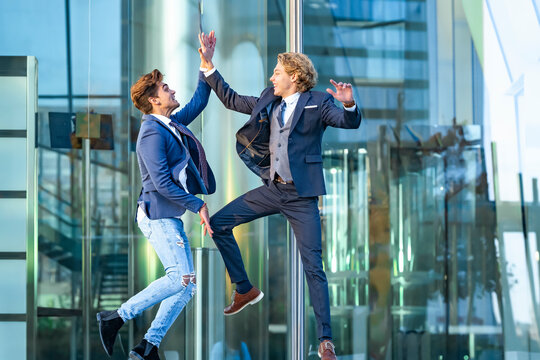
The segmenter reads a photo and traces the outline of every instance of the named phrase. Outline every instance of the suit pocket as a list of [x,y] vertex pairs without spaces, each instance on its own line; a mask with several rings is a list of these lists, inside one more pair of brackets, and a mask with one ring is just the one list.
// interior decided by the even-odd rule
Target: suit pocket
[[305,162],[308,163],[322,163],[322,155],[317,155],[318,154],[314,155],[306,155],[305,158]]

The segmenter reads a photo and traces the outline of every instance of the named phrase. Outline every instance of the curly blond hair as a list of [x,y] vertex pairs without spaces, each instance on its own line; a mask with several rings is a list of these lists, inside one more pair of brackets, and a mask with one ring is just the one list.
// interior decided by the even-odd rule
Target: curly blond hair
[[296,73],[297,77],[296,84],[298,92],[304,92],[313,88],[317,83],[318,74],[309,58],[305,55],[301,53],[287,52],[278,54],[278,61],[283,67],[288,75],[291,76]]

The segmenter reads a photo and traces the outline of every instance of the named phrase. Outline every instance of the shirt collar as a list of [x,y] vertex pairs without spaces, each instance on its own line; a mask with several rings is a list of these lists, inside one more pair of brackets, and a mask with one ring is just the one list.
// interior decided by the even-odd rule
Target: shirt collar
[[171,121],[170,118],[168,118],[165,116],[158,114],[150,114],[155,117],[164,123],[168,126]]
[[284,100],[286,102],[287,106],[289,106],[297,102],[300,96],[300,92],[297,92],[293,94],[288,96],[288,97],[281,99]]

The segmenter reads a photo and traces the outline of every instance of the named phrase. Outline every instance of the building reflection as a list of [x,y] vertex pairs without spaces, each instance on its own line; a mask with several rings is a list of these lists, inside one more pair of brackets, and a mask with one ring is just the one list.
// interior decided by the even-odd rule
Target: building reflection
[[[311,57],[320,75],[317,90],[325,91],[330,78],[352,83],[364,117],[359,131],[326,130],[322,152],[327,195],[319,200],[323,238],[323,260],[329,283],[333,330],[340,359],[523,359],[540,355],[540,227],[537,102],[540,92],[539,1],[505,1],[303,0],[304,53]],[[215,65],[237,91],[254,96],[267,86],[278,53],[285,51],[289,14],[286,1],[205,0],[202,12],[198,2],[132,1],[42,3],[34,0],[0,3],[0,21],[8,30],[0,60],[0,95],[30,91],[13,85],[23,78],[10,55],[35,55],[38,61],[36,141],[37,166],[27,175],[20,143],[28,134],[13,126],[17,112],[8,108],[0,119],[0,159],[6,171],[0,182],[0,266],[7,275],[0,283],[0,291],[14,295],[0,298],[0,334],[12,335],[9,345],[40,359],[101,359],[103,355],[94,315],[97,310],[112,309],[164,273],[161,265],[132,220],[141,185],[134,153],[140,116],[130,104],[129,87],[135,78],[157,67],[162,70],[182,101],[188,100],[194,89],[198,65],[196,31],[215,29],[219,39]],[[305,326],[304,352],[309,360],[317,358],[315,324],[308,297],[304,298],[305,324],[289,323],[289,227],[280,214],[235,229],[250,278],[267,294],[263,303],[229,319],[221,315],[232,289],[219,254],[210,238],[203,238],[196,215],[184,218],[194,255],[201,290],[178,319],[160,350],[166,359],[224,359],[240,355],[272,360],[289,358],[290,335]],[[248,118],[226,111],[214,96],[192,129],[203,142],[220,185],[215,195],[206,199],[212,212],[260,183],[244,166],[234,152],[235,133]],[[156,309],[152,309],[123,329],[113,359],[121,359],[146,330]],[[36,204],[31,206],[22,186],[26,175],[35,180]],[[26,294],[27,313],[16,294]],[[27,284],[17,282],[25,265]]]

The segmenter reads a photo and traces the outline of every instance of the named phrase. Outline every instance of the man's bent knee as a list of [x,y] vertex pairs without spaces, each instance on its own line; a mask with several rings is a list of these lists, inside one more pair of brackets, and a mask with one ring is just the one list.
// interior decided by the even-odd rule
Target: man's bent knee
[[219,216],[218,216],[213,215],[210,219],[210,226],[214,232],[215,233],[221,234],[232,233],[232,229],[234,226],[226,224],[225,223],[224,225]]
[[195,273],[185,274],[180,273],[177,269],[172,269],[165,274],[169,279],[172,285],[177,292],[181,291],[185,288],[192,284],[196,284],[196,278]]

